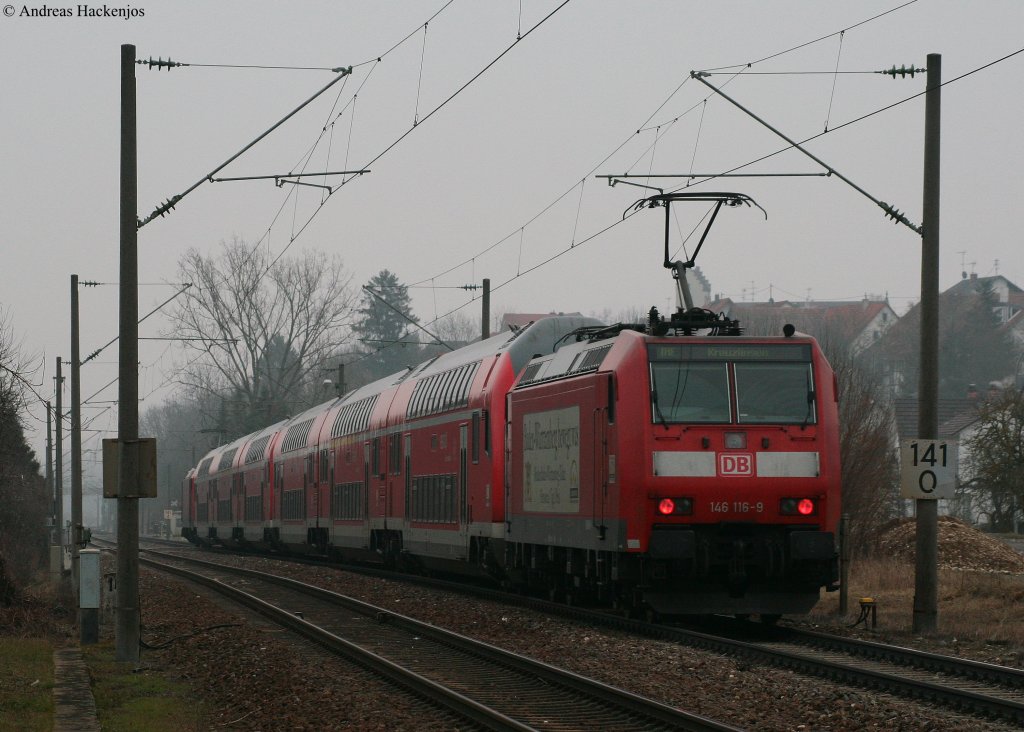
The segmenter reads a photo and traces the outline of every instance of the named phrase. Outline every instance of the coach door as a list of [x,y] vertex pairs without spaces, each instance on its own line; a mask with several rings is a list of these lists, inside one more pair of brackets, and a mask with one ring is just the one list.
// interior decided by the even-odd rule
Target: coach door
[[[613,409],[611,389],[611,375],[598,375],[595,391],[595,407],[593,413],[593,423],[592,456],[590,469],[592,473],[592,512],[593,524],[598,533],[598,539],[605,539],[607,528],[605,522],[609,488],[609,457],[608,453],[609,425],[612,421]],[[582,474],[577,479],[583,479]]]
[[403,454],[404,486],[404,502],[403,515],[405,518],[403,524],[407,529],[411,521],[412,511],[412,498],[411,443],[412,433],[406,433],[403,437],[404,450]]
[[472,518],[469,504],[468,475],[468,425],[464,423],[459,426],[459,471],[458,484],[459,516],[460,532],[466,534]]
[[283,511],[284,505],[283,493],[284,493],[284,461],[278,461],[275,463],[274,478],[275,489],[272,494],[272,498],[276,512],[276,518],[283,523],[284,515]]
[[232,513],[233,525],[239,527],[244,525],[245,507],[245,488],[244,473],[241,468],[233,477]]
[[330,494],[331,477],[333,473],[333,452],[325,448],[320,451],[319,470],[318,475],[319,481],[316,493],[316,516],[318,523],[321,518],[327,519],[329,503],[327,498]]
[[370,456],[370,442],[365,442],[364,445],[363,504],[362,513],[364,519],[368,519],[370,515],[369,508],[370,495],[372,490],[370,476],[371,467]]

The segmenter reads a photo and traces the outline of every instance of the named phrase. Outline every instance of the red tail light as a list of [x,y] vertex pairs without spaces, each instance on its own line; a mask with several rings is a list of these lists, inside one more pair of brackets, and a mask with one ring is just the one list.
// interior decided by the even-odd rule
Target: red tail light
[[660,499],[657,505],[657,512],[661,515],[665,516],[678,515],[691,515],[693,511],[693,499],[688,497],[678,497],[674,498],[664,498]]
[[794,497],[780,499],[779,510],[780,514],[785,515],[792,515],[809,516],[817,513],[818,507],[816,500],[808,497],[799,498]]

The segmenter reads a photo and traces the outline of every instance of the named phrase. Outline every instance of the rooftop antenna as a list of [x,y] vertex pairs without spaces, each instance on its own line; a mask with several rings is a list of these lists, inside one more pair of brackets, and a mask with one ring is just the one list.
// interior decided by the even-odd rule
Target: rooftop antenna
[[965,260],[966,254],[966,250],[957,252],[961,255],[961,259],[962,279],[967,279],[968,275],[966,268],[966,264]]

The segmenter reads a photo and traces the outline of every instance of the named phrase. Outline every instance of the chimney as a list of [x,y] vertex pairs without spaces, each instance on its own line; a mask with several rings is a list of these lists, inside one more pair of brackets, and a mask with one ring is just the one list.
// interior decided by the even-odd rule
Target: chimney
[[969,384],[967,389],[966,398],[972,401],[977,402],[979,395],[976,384],[972,383]]

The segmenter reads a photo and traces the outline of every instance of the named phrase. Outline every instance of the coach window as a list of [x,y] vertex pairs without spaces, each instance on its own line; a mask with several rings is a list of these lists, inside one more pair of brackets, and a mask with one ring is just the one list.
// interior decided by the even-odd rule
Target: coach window
[[816,419],[811,363],[767,363],[737,362],[735,368],[739,423],[815,423]]
[[438,411],[443,411],[449,409],[453,404],[453,396],[455,387],[457,383],[458,370],[453,370],[443,375],[439,390],[438,405]]
[[394,433],[389,436],[389,443],[388,447],[389,455],[389,472],[393,475],[397,475],[401,473],[402,458],[401,449],[401,437],[400,433]]
[[696,362],[684,361],[657,361],[651,363],[652,382],[652,415],[655,422],[674,423],[685,422],[716,423],[726,423],[730,421],[730,406],[727,364],[723,362]]

